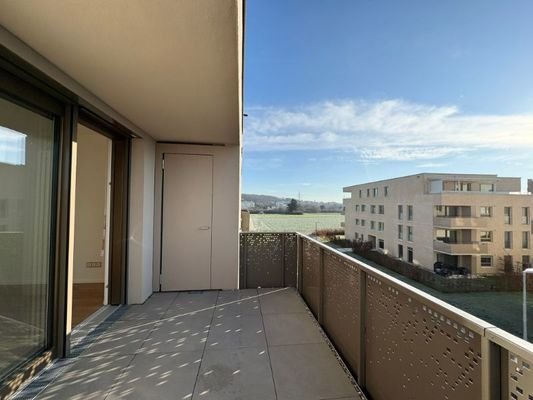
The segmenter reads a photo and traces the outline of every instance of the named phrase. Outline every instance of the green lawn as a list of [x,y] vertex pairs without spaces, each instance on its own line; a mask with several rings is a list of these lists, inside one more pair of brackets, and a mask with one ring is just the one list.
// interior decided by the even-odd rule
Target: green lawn
[[344,220],[344,215],[333,213],[315,213],[311,214],[296,215],[274,214],[251,214],[251,231],[279,231],[277,232],[296,231],[306,234],[312,233],[317,229],[341,228],[341,224]]
[[[484,292],[462,293],[443,293],[435,290],[392,271],[382,266],[350,252],[347,254],[368,264],[390,275],[432,295],[467,312],[515,335],[522,338],[522,292]],[[533,343],[533,293],[529,293],[528,298],[528,340]]]

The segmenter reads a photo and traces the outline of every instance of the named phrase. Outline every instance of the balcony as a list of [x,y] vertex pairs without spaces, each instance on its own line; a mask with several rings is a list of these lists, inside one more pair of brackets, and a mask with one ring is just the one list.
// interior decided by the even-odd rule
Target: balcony
[[481,242],[457,243],[448,243],[438,240],[434,240],[434,251],[447,254],[456,255],[486,254],[489,249],[489,244]]
[[[89,336],[74,343],[72,359],[62,360],[45,372],[42,382],[53,382],[46,387],[31,383],[29,388],[40,392],[38,399],[80,398],[269,399],[364,399],[358,387],[374,400],[403,399],[527,399],[533,396],[533,344],[528,343],[359,261],[353,259],[306,236],[293,233],[245,233],[241,235],[240,291],[224,291],[156,293],[143,305],[123,307],[101,324],[86,327]],[[352,385],[348,372],[354,376],[357,386]],[[257,286],[280,288],[262,289]]]
[[472,229],[481,228],[485,228],[488,226],[488,222],[486,218],[466,217],[434,217],[433,223],[435,227],[441,228],[456,229],[465,228]]

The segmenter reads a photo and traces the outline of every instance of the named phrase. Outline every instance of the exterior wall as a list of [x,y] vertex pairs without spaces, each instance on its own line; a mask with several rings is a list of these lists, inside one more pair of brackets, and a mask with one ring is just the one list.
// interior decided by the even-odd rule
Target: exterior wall
[[[77,142],[78,146],[76,180],[76,201],[75,210],[73,283],[99,283],[105,281],[104,232],[106,228],[107,213],[108,168],[109,148],[111,144],[109,139],[81,125],[78,128]],[[101,268],[87,268],[87,262],[101,262]]]
[[132,140],[130,176],[130,194],[128,266],[128,304],[141,304],[152,294],[153,267],[153,237],[154,193],[155,149],[155,143],[150,138]]
[[[473,260],[472,270],[473,274],[488,274],[502,271],[504,267],[503,258],[506,254],[512,256],[514,265],[522,260],[522,255],[530,255],[533,262],[533,251],[531,243],[531,214],[533,210],[533,196],[524,194],[511,194],[489,193],[478,194],[464,193],[447,193],[439,196],[435,194],[433,204],[452,205],[471,205],[473,214],[479,218],[479,225],[486,225],[487,228],[477,228],[472,231],[472,241],[480,241],[480,231],[492,231],[493,239],[491,243],[487,243],[487,255],[493,255],[493,267],[480,267],[480,255],[476,255]],[[504,249],[504,231],[513,231],[512,249]],[[522,207],[530,207],[530,224],[521,224],[521,215]],[[504,207],[512,207],[512,225],[504,224]],[[492,206],[492,217],[479,217],[479,210],[481,206]],[[522,249],[522,232],[529,232],[529,249]]]
[[240,196],[240,146],[215,146],[172,144],[159,143],[156,147],[156,192],[154,212],[154,236],[153,291],[159,291],[160,247],[161,223],[160,219],[161,201],[161,161],[163,153],[202,154],[212,155],[214,160],[213,191],[212,257],[212,289],[238,289],[239,265]]
[[[521,207],[530,207],[530,220],[533,210],[533,196],[524,194],[512,194],[499,192],[503,186],[514,191],[520,188],[520,178],[500,178],[488,175],[477,176],[464,174],[465,179],[471,180],[476,178],[483,182],[495,182],[495,193],[467,192],[440,192],[434,195],[435,188],[431,181],[440,178],[444,181],[448,179],[460,179],[461,175],[421,174],[348,187],[343,190],[351,194],[350,198],[344,200],[345,209],[345,229],[347,238],[354,239],[356,233],[363,234],[366,241],[371,234],[376,240],[383,239],[385,244],[384,252],[394,257],[398,257],[398,245],[403,244],[403,259],[407,261],[407,247],[413,247],[414,263],[429,269],[433,268],[436,257],[434,246],[436,231],[434,224],[435,205],[472,207],[472,218],[464,218],[465,224],[474,223],[474,227],[464,226],[464,239],[470,235],[472,242],[479,243],[481,231],[492,231],[493,239],[492,243],[481,244],[480,251],[471,253],[450,253],[459,256],[463,266],[470,266],[473,274],[489,274],[503,271],[503,258],[506,254],[513,256],[513,263],[522,262],[522,255],[530,255],[533,262],[533,252],[531,248],[531,235],[529,235],[530,249],[522,249],[522,232],[531,232],[531,224],[521,224]],[[504,231],[513,231],[513,249],[504,249]],[[480,255],[493,255],[493,267],[480,267]],[[512,207],[513,224],[504,225],[504,207]],[[491,206],[493,213],[492,217],[480,217],[480,206]],[[413,221],[407,221],[407,205],[413,205]],[[413,242],[408,240],[407,226],[413,226]],[[397,206],[403,204],[403,219],[399,221]],[[403,224],[403,239],[398,239],[398,227]],[[382,233],[378,229],[378,222],[384,222],[385,229]],[[385,215],[378,214],[380,204],[385,206]],[[371,213],[371,205],[376,205],[376,214]],[[384,187],[388,187],[388,196],[384,195]],[[371,230],[371,221],[375,221],[375,229]],[[378,188],[378,195],[374,197],[374,188]],[[360,211],[363,203],[366,208],[365,212]],[[365,227],[361,225],[361,219],[365,219]],[[356,226],[356,219],[360,219],[360,224]],[[359,212],[354,211],[359,204]]]

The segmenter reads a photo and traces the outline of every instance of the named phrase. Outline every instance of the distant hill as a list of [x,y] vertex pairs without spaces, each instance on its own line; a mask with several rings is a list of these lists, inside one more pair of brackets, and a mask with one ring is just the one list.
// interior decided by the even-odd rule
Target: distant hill
[[[277,210],[282,211],[286,211],[286,207],[292,198],[275,197],[277,196],[254,194],[242,194],[242,203],[243,209],[247,209],[250,211],[273,211]],[[334,202],[322,202],[305,200],[299,202],[301,211],[308,212],[342,212],[344,206],[340,203]]]

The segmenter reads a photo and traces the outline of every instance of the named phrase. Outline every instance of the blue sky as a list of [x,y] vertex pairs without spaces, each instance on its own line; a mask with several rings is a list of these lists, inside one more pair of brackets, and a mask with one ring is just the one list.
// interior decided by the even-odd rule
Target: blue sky
[[342,187],[363,182],[421,172],[495,173],[502,175],[533,177],[533,2],[529,0],[503,2],[490,0],[403,1],[337,0],[248,0],[247,5],[245,65],[245,111],[249,116],[245,119],[243,177],[243,192],[294,197],[300,192],[303,200],[339,200],[343,198]]

